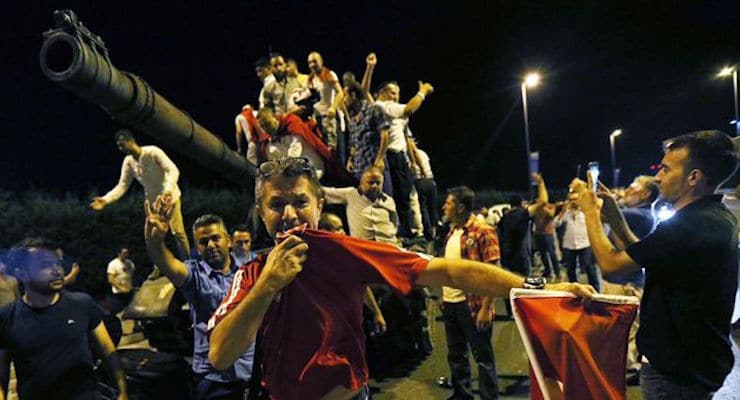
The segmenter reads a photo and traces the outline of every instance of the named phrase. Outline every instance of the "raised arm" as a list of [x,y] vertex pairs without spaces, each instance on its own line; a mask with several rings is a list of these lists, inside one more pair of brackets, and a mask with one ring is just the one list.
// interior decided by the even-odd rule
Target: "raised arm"
[[587,232],[592,251],[601,270],[607,274],[615,272],[633,272],[641,267],[623,250],[619,250],[614,247],[608,238],[604,230],[601,219],[601,205],[596,194],[589,188],[593,186],[586,186],[586,188],[578,191],[578,203],[582,210],[585,216],[587,228]]
[[435,90],[431,84],[418,81],[419,89],[417,93],[408,101],[404,110],[404,116],[407,117],[416,112],[424,101],[427,95],[431,94]]
[[[240,299],[239,292],[246,290],[240,286],[240,280],[235,279],[226,301],[216,311],[209,324],[209,328],[214,324],[210,339],[209,360],[215,368],[221,370],[229,367],[244,353],[255,340],[257,332],[270,305],[279,292],[293,280],[302,269],[306,256],[308,245],[296,236],[289,236],[269,253],[265,265],[256,281],[248,290],[241,300],[234,306],[230,299]],[[219,323],[215,323],[215,320],[222,317]]]
[[372,77],[375,67],[377,64],[377,57],[375,53],[370,53],[366,59],[366,68],[362,79],[361,86],[366,92],[372,101],[371,89],[371,85]]
[[76,262],[72,264],[72,268],[68,274],[64,276],[63,281],[64,286],[68,286],[74,284],[76,281],[81,271],[80,265]]
[[168,278],[176,287],[182,286],[185,282],[189,274],[187,266],[175,257],[171,251],[165,245],[164,238],[170,228],[169,223],[174,207],[170,196],[165,196],[159,195],[152,206],[146,199],[144,208],[146,214],[145,231],[145,240],[148,254],[151,260]]

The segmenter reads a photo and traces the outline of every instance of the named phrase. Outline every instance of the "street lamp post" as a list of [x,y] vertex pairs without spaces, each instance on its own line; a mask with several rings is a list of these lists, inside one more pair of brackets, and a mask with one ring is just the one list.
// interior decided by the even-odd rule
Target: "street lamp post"
[[732,76],[733,82],[734,110],[734,123],[736,130],[735,135],[740,137],[740,120],[738,110],[738,65],[725,67],[718,73],[718,77],[727,77]]
[[615,146],[616,137],[622,134],[622,129],[615,129],[609,136],[610,145],[611,153],[611,158],[613,174],[613,179],[612,183],[613,187],[617,187],[618,183],[618,177],[619,171],[617,167],[616,161],[616,157]]
[[521,85],[521,92],[523,105],[524,125],[525,140],[527,165],[528,171],[527,184],[530,200],[533,198],[533,194],[531,182],[533,172],[530,158],[531,156],[529,125],[528,116],[527,93],[527,87],[534,88],[539,84],[540,78],[539,74],[535,73],[530,73],[525,78]]

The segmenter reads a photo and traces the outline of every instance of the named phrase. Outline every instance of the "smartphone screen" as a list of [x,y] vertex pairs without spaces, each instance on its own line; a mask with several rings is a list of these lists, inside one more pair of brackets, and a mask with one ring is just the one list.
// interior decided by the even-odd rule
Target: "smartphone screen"
[[588,165],[588,172],[591,176],[593,184],[592,191],[596,192],[598,188],[598,183],[600,171],[599,168],[599,163],[597,162],[590,162]]

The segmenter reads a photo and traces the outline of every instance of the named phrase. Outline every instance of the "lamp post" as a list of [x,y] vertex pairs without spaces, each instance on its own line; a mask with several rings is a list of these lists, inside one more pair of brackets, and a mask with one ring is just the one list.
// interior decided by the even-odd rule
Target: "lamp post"
[[530,157],[531,157],[530,140],[528,115],[527,94],[527,88],[534,88],[539,84],[540,76],[538,73],[529,73],[525,78],[521,85],[521,91],[523,107],[525,140],[526,152],[526,156],[528,171],[527,184],[530,200],[532,199],[533,195],[531,182],[532,176],[532,167]]
[[616,137],[622,134],[622,129],[615,129],[609,136],[610,145],[611,153],[611,158],[613,174],[613,179],[612,183],[613,187],[617,187],[618,183],[618,177],[619,171],[617,167],[616,161],[616,157],[615,146]]
[[735,135],[740,137],[740,119],[738,113],[738,65],[724,67],[718,74],[717,76],[722,78],[732,76],[733,82],[734,111],[734,115]]

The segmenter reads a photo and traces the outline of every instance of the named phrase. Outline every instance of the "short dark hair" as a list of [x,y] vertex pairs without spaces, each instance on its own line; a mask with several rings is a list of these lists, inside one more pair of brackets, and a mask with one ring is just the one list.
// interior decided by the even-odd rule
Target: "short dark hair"
[[251,236],[252,234],[252,232],[250,228],[245,224],[241,224],[234,226],[232,229],[232,236],[237,232],[246,232],[250,233]]
[[509,196],[507,200],[509,205],[513,207],[521,207],[522,203],[524,199],[521,195],[514,194],[514,195]]
[[348,71],[343,73],[342,78],[343,83],[345,83],[345,85],[349,82],[356,82],[356,77],[354,73],[350,71]]
[[356,98],[360,100],[364,100],[366,97],[366,91],[360,84],[355,81],[350,81],[352,82],[347,82],[346,89],[349,95],[350,94],[355,94]]
[[260,57],[255,61],[254,65],[255,69],[258,68],[271,68],[271,65],[269,61],[270,60],[265,57]]
[[114,134],[115,140],[120,140],[122,139],[126,141],[132,141],[136,142],[136,140],[135,136],[130,130],[126,129],[118,129]]
[[703,130],[681,135],[663,142],[665,152],[687,148],[692,169],[699,169],[705,177],[708,185],[715,188],[731,177],[738,168],[738,159],[735,147],[731,138],[723,132],[716,130]]
[[41,237],[27,237],[12,247],[8,253],[7,258],[8,273],[13,276],[18,270],[25,269],[27,266],[32,249],[43,249],[55,252],[60,246],[56,243],[48,239]]
[[465,206],[468,213],[472,212],[475,206],[475,192],[467,186],[457,186],[459,187],[454,187],[447,190],[447,194],[452,196],[455,198],[456,202]]
[[218,224],[222,226],[226,231],[226,228],[222,218],[220,216],[213,214],[204,214],[197,218],[193,224],[192,227],[193,234],[198,228],[214,224]]
[[278,157],[279,158],[264,162],[259,167],[255,179],[255,193],[256,205],[260,208],[264,191],[264,183],[277,176],[290,177],[297,177],[302,176],[307,178],[318,199],[323,198],[323,193],[315,169],[308,159],[304,158]]

